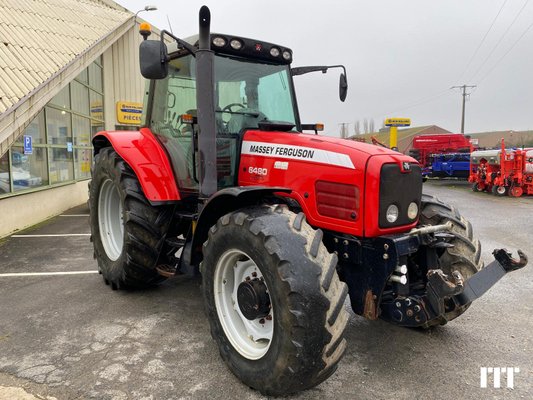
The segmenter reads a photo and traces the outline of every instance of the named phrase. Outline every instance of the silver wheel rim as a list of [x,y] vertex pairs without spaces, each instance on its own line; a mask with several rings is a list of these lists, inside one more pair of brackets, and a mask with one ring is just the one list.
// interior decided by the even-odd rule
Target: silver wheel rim
[[252,259],[246,254],[236,249],[232,249],[225,252],[220,258],[215,268],[214,279],[214,297],[217,314],[226,336],[236,351],[244,357],[251,360],[258,360],[267,353],[273,337],[274,325],[274,317],[272,308],[268,317],[249,320],[242,314],[237,301],[237,289],[240,283],[250,278],[264,279],[261,271]]
[[497,189],[497,193],[501,195],[505,193],[506,190],[504,186],[499,186]]
[[118,190],[114,183],[108,178],[102,185],[100,190],[98,202],[98,220],[100,236],[106,254],[111,261],[116,261],[122,252],[124,231],[123,222],[123,211],[122,204]]

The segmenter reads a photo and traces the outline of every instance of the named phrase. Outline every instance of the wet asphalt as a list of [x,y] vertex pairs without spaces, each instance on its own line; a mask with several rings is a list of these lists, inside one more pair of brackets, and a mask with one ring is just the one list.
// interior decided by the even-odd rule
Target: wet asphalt
[[[0,399],[46,398],[69,399],[260,399],[264,397],[240,383],[224,365],[209,332],[198,279],[174,278],[151,290],[132,292],[111,290],[97,273],[89,239],[88,212],[86,206],[79,206],[38,226],[0,242]],[[380,321],[368,321],[352,313],[346,335],[348,347],[336,373],[328,380],[315,388],[291,397],[297,399],[531,399],[533,391],[533,265],[505,277],[461,317],[444,326],[428,331],[399,328]],[[491,252],[495,248],[521,249],[533,256],[533,197],[516,199],[472,192],[465,182],[426,182],[424,191],[458,207],[463,215],[471,221],[483,247],[482,259],[487,263],[492,260]],[[480,367],[515,367],[514,389],[506,388],[505,374],[502,378],[502,388],[480,388]],[[70,275],[6,276],[10,273],[60,272],[77,271],[83,273]],[[31,237],[27,235],[58,235],[66,236]]]

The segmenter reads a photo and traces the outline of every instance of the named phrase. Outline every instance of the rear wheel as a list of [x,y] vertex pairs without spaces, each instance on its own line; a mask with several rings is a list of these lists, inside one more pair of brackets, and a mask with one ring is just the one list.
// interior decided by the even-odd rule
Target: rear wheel
[[[446,274],[451,276],[453,271],[459,271],[465,280],[483,268],[483,264],[480,259],[481,253],[481,248],[479,240],[473,238],[473,233],[472,226],[454,207],[447,204],[432,196],[426,195],[422,195],[420,219],[419,225],[435,225],[444,224],[451,220],[453,227],[450,232],[455,237],[448,242],[454,245],[453,247],[441,249],[437,250],[439,268]],[[443,324],[456,318],[467,310],[470,304],[461,307],[451,303],[446,305],[446,310],[450,310],[444,316],[428,321],[423,327],[427,328],[434,325]]]
[[124,288],[144,288],[158,283],[165,279],[156,272],[156,263],[165,240],[165,236],[171,222],[172,210],[169,206],[152,207],[143,193],[139,182],[134,172],[112,148],[108,147],[101,150],[95,157],[95,162],[92,172],[92,179],[89,192],[89,200],[91,235],[94,247],[94,256],[97,260],[99,269],[106,283],[111,285],[113,289]]
[[504,186],[498,186],[496,185],[492,187],[492,192],[494,195],[501,196],[506,196],[508,192],[508,187]]
[[522,187],[518,186],[512,186],[509,191],[509,195],[513,197],[518,197],[522,196],[523,192],[523,191]]
[[343,336],[348,317],[344,304],[347,295],[347,286],[340,281],[336,273],[337,256],[328,253],[322,242],[322,232],[314,230],[306,223],[304,213],[294,214],[284,206],[263,206],[234,212],[223,216],[211,230],[203,248],[204,259],[201,265],[204,297],[213,337],[217,343],[222,357],[232,372],[247,385],[267,395],[284,395],[311,388],[328,378],[335,371],[347,344]]

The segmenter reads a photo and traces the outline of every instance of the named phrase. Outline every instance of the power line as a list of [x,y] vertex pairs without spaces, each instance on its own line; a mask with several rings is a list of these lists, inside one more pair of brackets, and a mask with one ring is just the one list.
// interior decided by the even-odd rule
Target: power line
[[483,77],[479,80],[478,84],[485,80],[485,79],[496,67],[513,49],[518,43],[526,34],[533,26],[532,22],[521,35],[513,44],[505,54],[495,63]]
[[472,55],[465,68],[462,74],[461,75],[460,80],[461,80],[467,71],[478,52],[485,41],[488,35],[492,29],[496,21],[508,0],[504,0],[504,1],[499,10],[481,41]]
[[516,15],[511,23],[497,42],[496,44],[489,53],[487,57],[485,58],[476,71],[472,76],[470,80],[471,82],[475,78],[488,60],[492,55],[494,52],[498,47],[509,31],[523,11],[527,5],[529,1],[530,0],[525,0],[524,4]]
[[465,107],[466,97],[471,93],[466,93],[466,89],[468,88],[472,88],[473,89],[477,87],[476,85],[467,85],[465,84],[461,86],[453,86],[449,89],[460,88],[462,89],[462,98],[463,96],[462,103],[462,107],[461,128],[461,133],[464,133],[465,113]]
[[424,97],[414,101],[407,103],[403,106],[398,107],[391,111],[384,114],[382,115],[387,117],[394,114],[414,107],[431,102],[439,98],[448,93],[447,89],[430,96]]

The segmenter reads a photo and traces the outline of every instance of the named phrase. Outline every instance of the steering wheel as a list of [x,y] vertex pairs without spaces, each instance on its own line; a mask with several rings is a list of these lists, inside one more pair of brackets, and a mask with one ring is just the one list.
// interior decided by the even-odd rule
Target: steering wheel
[[241,109],[247,108],[242,104],[240,103],[231,103],[227,105],[221,110],[221,113],[233,113],[237,111],[238,110],[233,111],[232,108],[234,107],[238,107]]

